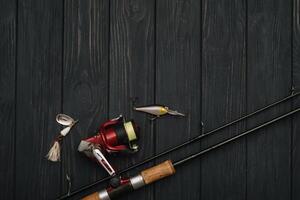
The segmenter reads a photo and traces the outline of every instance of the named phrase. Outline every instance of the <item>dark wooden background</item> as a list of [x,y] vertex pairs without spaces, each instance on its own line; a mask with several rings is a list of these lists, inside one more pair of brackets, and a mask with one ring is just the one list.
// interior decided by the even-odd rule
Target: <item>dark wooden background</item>
[[[140,144],[141,150],[137,155],[109,158],[115,167],[122,169],[147,157],[199,134],[203,121],[205,132],[290,94],[292,86],[300,90],[300,0],[129,0],[0,0],[0,199],[53,199],[68,191],[67,173],[72,179],[72,191],[107,175],[103,169],[76,151],[81,139],[92,135],[101,123],[122,113],[128,118],[134,118],[142,128]],[[249,136],[179,168],[176,175],[122,198],[125,199],[199,199],[203,200],[238,199],[300,200],[300,114]],[[276,116],[300,105],[300,99],[276,108],[254,119],[244,122],[167,157],[177,159]],[[62,159],[61,163],[52,163],[44,159],[52,140],[62,128],[54,121],[57,113],[66,113],[81,121],[63,141]],[[189,115],[185,118],[162,118],[151,124],[144,114],[133,112],[130,101],[131,97],[138,97],[140,105],[156,103],[165,104]],[[102,184],[92,190],[103,188]]]

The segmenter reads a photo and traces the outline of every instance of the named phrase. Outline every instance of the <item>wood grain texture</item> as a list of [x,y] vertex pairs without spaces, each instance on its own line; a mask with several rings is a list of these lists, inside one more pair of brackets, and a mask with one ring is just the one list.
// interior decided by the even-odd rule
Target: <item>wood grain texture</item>
[[61,84],[62,50],[62,1],[58,0],[49,0],[45,1],[31,0],[19,1],[18,10],[18,60],[17,64],[18,68],[17,72],[17,112],[16,135],[16,182],[15,195],[16,199],[52,199],[58,196],[60,189],[60,163],[52,163],[45,158],[52,141],[59,134],[59,127],[55,120],[56,114],[60,112],[61,104]]
[[[289,94],[291,89],[291,3],[284,2],[279,0],[270,1],[266,0],[257,0],[252,1],[248,1],[248,40],[247,55],[248,59],[247,80],[247,98],[248,104],[247,108],[249,112],[272,102]],[[256,134],[247,138],[247,199],[290,199],[290,193],[291,187],[290,182],[290,173],[291,121],[285,120],[273,126],[260,131]],[[273,117],[291,108],[289,103],[274,109],[252,120],[248,124],[249,127]]]
[[15,65],[16,55],[16,1],[7,1],[1,0],[0,3],[0,74],[0,119],[1,123],[0,130],[0,160],[2,161],[0,167],[0,199],[14,199],[14,186],[15,182],[14,177],[15,170],[14,166],[15,160],[15,150],[14,146],[15,142],[15,79],[16,63]]
[[[77,151],[77,148],[81,140],[96,135],[101,123],[105,122],[108,118],[108,67],[109,23],[109,0],[93,0],[89,1],[81,0],[66,0],[64,7],[64,41],[63,92],[63,112],[79,120],[79,122],[64,141],[63,163],[62,174],[63,192],[67,193],[69,185],[66,179],[66,175],[70,176],[72,183],[72,190],[95,181],[101,177],[107,176],[107,172],[97,163],[90,160],[84,154]],[[73,198],[78,200],[78,197]]]
[[[292,160],[291,165],[292,163],[291,171],[292,169],[291,175],[292,193],[291,195],[293,200],[300,199],[300,193],[299,189],[300,181],[300,128],[300,116],[296,114],[293,118],[292,127],[292,143],[291,152]],[[293,0],[293,26],[292,45],[293,51],[292,58],[293,72],[292,76],[293,80],[293,84],[296,91],[300,91],[300,0]],[[293,102],[293,107],[296,108],[300,106],[300,102],[299,98]]]
[[[110,0],[110,50],[109,97],[109,113],[110,119],[122,114],[128,119],[134,119],[141,129],[139,142],[140,150],[138,153],[126,156],[117,156],[111,159],[113,165],[118,170],[144,159],[149,156],[153,155],[153,126],[144,114],[133,111],[132,103],[131,99],[137,97],[138,99],[137,104],[142,105],[154,103],[154,12],[154,0]],[[123,199],[152,199],[152,187],[148,187],[135,192],[128,196],[124,195]],[[136,172],[140,170],[144,168],[138,168]]]
[[[156,99],[156,103],[166,105],[170,108],[186,114],[186,117],[179,117],[169,116],[163,117],[155,122],[156,128],[155,136],[156,148],[156,152],[160,152],[168,148],[185,141],[201,133],[201,38],[201,1],[195,0],[161,0],[156,2]],[[199,190],[195,189],[200,187],[200,174],[199,169],[200,165],[199,160],[187,164],[185,169],[179,167],[177,175],[156,183],[155,191],[155,199],[199,199],[200,195]],[[185,155],[199,149],[199,144],[196,144],[180,151],[168,155],[167,157],[173,160],[181,158]]]
[[[119,170],[200,134],[202,120],[205,132],[264,106],[289,94],[292,85],[300,92],[300,0],[262,0],[100,0],[0,0],[0,189],[0,199],[53,199],[69,191],[66,175],[70,176],[73,190],[106,176],[105,170],[76,150],[80,140],[95,134],[100,124],[123,113],[128,120],[133,118],[141,128],[140,141],[140,150],[137,154],[126,156],[107,156],[113,166]],[[291,199],[300,200],[300,115],[295,115],[290,119],[284,120],[252,135],[177,168],[175,175],[122,197],[120,199],[203,199],[207,200],[224,199]],[[300,101],[298,97],[291,104],[287,103],[244,123],[239,124],[208,138],[130,172],[129,175],[133,175],[168,158],[174,161],[289,110],[300,106]],[[61,163],[52,163],[45,158],[53,139],[62,128],[55,122],[56,113],[65,112],[80,121],[63,141]],[[148,120],[148,115],[133,111],[131,98],[138,98],[136,105],[164,104],[188,115],[184,118],[167,116],[152,122]],[[76,199],[106,186],[105,182],[71,199]]]
[[[203,91],[202,115],[205,131],[210,130],[235,119],[245,114],[246,108],[246,65],[245,30],[246,24],[245,1],[236,0],[231,2],[216,0],[217,1],[203,0],[203,64],[202,75],[203,81],[202,85]],[[239,141],[214,152],[203,159],[201,169],[202,182],[201,187],[201,199],[211,200],[214,199],[244,199],[245,195],[245,168],[246,164],[245,151],[245,139]],[[235,135],[245,129],[245,123],[239,123],[239,124],[217,133],[201,143],[203,148],[229,137]]]

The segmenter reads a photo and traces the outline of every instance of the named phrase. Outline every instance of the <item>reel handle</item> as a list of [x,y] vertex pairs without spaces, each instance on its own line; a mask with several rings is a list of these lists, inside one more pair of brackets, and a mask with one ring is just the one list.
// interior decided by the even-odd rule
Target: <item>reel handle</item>
[[98,192],[96,192],[83,198],[82,200],[108,200],[113,199],[121,195],[122,194],[135,190],[159,180],[172,175],[175,174],[175,169],[173,165],[171,160],[168,160],[155,166],[142,171],[141,173],[133,177],[131,177],[127,183],[123,184],[116,188],[110,189],[105,189]]

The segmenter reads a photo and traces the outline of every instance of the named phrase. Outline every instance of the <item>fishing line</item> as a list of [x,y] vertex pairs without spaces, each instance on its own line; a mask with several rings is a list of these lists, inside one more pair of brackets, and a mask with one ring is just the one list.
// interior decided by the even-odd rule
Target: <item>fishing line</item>
[[198,157],[221,147],[229,143],[246,136],[256,131],[275,123],[276,122],[288,117],[300,111],[300,107],[296,109],[275,118],[239,134],[209,147],[196,153],[174,162],[167,160],[161,163],[150,168],[146,169],[142,171],[138,174],[129,178],[127,182],[115,188],[111,187],[106,188],[94,193],[87,196],[82,199],[84,200],[110,200],[115,198],[125,193],[133,191],[157,181],[164,178],[175,174],[175,168],[189,161]]
[[[257,110],[239,118],[221,126],[212,130],[197,136],[189,140],[178,145],[168,149],[160,153],[150,157],[138,163],[119,171],[118,174],[122,174],[145,164],[165,155],[175,151],[184,147],[190,144],[200,140],[206,137],[222,130],[239,122],[254,116],[258,114],[271,108],[288,101],[294,98],[300,94],[300,92],[295,93],[293,91],[292,94],[281,99],[275,102]],[[58,198],[59,200],[69,198],[81,192],[97,185],[112,178],[111,176],[106,176],[108,177],[103,178],[85,186],[83,186],[69,194],[64,195]],[[177,161],[176,163],[175,161],[176,165],[178,165]]]

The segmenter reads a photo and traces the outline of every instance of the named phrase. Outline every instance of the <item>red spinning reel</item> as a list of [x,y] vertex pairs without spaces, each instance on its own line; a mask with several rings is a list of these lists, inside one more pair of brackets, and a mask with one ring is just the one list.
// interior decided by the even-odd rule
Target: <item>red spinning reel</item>
[[97,135],[90,138],[85,139],[81,141],[78,147],[78,151],[83,152],[89,157],[97,160],[105,169],[111,176],[115,176],[116,172],[107,160],[104,155],[106,153],[117,153],[121,152],[126,153],[133,153],[138,151],[137,138],[139,131],[138,127],[133,120],[126,122],[124,118],[121,115],[120,117],[110,120],[102,124]]

